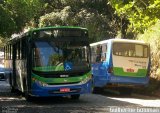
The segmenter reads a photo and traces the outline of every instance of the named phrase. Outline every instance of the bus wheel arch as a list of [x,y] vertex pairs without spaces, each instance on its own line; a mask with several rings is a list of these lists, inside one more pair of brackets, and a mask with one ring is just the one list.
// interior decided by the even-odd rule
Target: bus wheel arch
[[104,90],[104,88],[102,87],[94,87],[93,93],[98,94],[102,93]]

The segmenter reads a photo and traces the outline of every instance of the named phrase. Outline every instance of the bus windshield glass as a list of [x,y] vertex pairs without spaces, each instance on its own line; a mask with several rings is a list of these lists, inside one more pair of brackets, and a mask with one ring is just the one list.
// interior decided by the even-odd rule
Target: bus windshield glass
[[117,43],[113,43],[113,55],[119,56],[130,57],[136,57],[145,58],[149,57],[149,50],[147,45],[138,44],[132,43],[119,43],[115,42]]
[[74,71],[81,70],[81,71],[86,69],[89,70],[89,52],[88,44],[75,42],[71,41],[53,41],[49,40],[51,41],[35,41],[33,44],[33,70],[38,71],[46,72],[51,71]]

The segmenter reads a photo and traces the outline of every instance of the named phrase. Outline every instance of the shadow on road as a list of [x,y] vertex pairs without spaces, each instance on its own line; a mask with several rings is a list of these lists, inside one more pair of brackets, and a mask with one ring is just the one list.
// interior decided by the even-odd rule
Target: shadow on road
[[128,95],[127,94],[125,95],[120,94],[118,90],[106,89],[105,88],[102,92],[98,93],[98,94],[109,97],[111,97],[115,98],[113,97],[118,98],[133,98],[142,99],[146,100],[144,99],[150,100],[154,100],[159,99],[159,97],[151,95],[146,95],[148,94],[144,95],[133,92],[132,94]]

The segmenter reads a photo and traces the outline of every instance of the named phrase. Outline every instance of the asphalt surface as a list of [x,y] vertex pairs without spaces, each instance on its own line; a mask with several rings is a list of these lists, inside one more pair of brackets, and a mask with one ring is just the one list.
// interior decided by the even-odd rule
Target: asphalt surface
[[[128,96],[129,97],[124,96],[120,96],[114,93],[109,92],[105,92],[101,94],[87,94],[81,95],[80,99],[78,100],[73,100],[69,97],[58,97],[40,98],[36,98],[31,102],[27,102],[20,92],[19,94],[10,92],[10,88],[6,81],[0,81],[0,113],[110,113],[117,112],[114,110],[119,110],[119,112],[125,112],[122,110],[137,110],[137,108],[154,108],[151,110],[158,110],[155,112],[160,112],[160,99],[159,99],[155,97],[149,97],[136,95]],[[150,102],[146,105],[142,103],[147,103],[148,102]],[[151,103],[153,104],[148,104]],[[128,111],[131,112],[133,111]]]

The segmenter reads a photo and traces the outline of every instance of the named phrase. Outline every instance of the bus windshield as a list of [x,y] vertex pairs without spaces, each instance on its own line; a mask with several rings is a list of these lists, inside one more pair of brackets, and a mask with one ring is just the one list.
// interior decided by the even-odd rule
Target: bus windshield
[[84,70],[89,69],[89,49],[87,44],[87,46],[83,44],[75,42],[74,44],[70,41],[35,41],[33,44],[33,70],[38,71],[42,71],[46,72],[51,71],[71,71]]
[[119,56],[130,57],[136,57],[147,58],[149,55],[149,50],[147,45],[144,45],[132,43],[114,43],[113,46],[113,55]]

